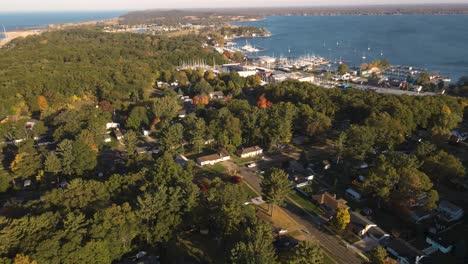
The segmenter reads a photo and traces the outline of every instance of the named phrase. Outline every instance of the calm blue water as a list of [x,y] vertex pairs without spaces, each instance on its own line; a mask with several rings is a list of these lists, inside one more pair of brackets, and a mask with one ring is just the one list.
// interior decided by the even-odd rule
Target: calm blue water
[[[263,21],[236,23],[268,28],[273,35],[269,38],[262,38],[248,39],[249,43],[268,49],[268,50],[257,55],[267,55],[279,57],[299,56],[307,54],[315,54],[334,60],[342,60],[354,65],[359,65],[363,62],[367,62],[384,57],[394,64],[422,67],[432,71],[439,71],[443,74],[451,77],[453,81],[464,75],[468,75],[468,15],[440,16],[430,16],[415,15],[411,16],[309,16],[303,17],[287,16],[272,16]],[[244,45],[246,40],[235,40],[240,45]]]
[[[103,20],[117,17],[126,13],[125,11],[84,11],[80,12],[0,12],[0,31],[3,32],[2,24],[4,25],[7,31],[10,31],[18,29],[31,28],[39,28],[47,26],[49,24],[54,24],[89,21],[94,20]],[[0,39],[4,35],[0,33]]]

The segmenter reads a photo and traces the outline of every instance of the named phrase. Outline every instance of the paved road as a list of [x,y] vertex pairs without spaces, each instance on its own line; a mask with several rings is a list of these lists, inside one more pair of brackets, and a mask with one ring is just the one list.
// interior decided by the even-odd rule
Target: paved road
[[[289,199],[285,208],[282,208],[296,221],[308,229],[306,231],[316,238],[325,249],[333,255],[333,258],[341,263],[348,264],[358,264],[363,263],[362,260],[335,235],[319,229],[316,225],[320,225],[323,221],[320,217],[312,215],[300,208],[300,205]],[[257,170],[244,167],[240,167],[231,161],[227,161],[222,164],[227,168],[231,170],[235,170],[243,177],[244,181],[259,193],[261,192],[260,184],[262,179],[257,174]],[[261,164],[263,168],[266,164]]]

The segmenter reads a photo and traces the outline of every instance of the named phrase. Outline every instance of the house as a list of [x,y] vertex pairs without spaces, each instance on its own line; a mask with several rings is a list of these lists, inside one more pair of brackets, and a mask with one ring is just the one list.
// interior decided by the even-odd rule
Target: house
[[390,238],[389,234],[388,234],[374,223],[364,216],[357,212],[350,212],[350,221],[349,228],[355,233],[361,237],[368,237],[372,238],[375,242],[381,242],[386,239]]
[[119,123],[115,123],[111,122],[113,123],[106,123],[106,128],[107,130],[112,129],[116,129],[120,128],[120,124]]
[[110,143],[112,140],[110,136],[109,135],[105,135],[103,138],[103,141],[106,143]]
[[426,208],[421,207],[417,207],[417,208],[411,210],[409,214],[410,218],[416,223],[418,223],[422,221],[430,218],[433,216],[433,212],[425,209]]
[[121,139],[122,141],[124,137],[121,131],[119,131],[121,130],[117,128],[114,132],[114,134],[117,140],[121,141]]
[[242,158],[256,157],[257,156],[262,154],[263,153],[263,149],[258,146],[252,146],[254,147],[243,148],[239,150],[238,150],[237,154]]
[[439,204],[438,208],[439,216],[444,220],[448,222],[458,221],[462,218],[464,214],[464,210],[461,208],[447,201],[441,201]]
[[347,188],[345,192],[346,196],[347,196],[353,199],[353,200],[360,201],[361,201],[362,197],[362,194],[351,188]]
[[225,97],[223,92],[221,91],[217,91],[209,93],[209,94],[210,99],[214,99],[212,100],[219,99],[224,99]]
[[399,264],[412,264],[421,263],[421,260],[427,256],[421,251],[415,248],[408,243],[401,239],[395,238],[391,239],[386,248],[391,255],[396,258]]
[[429,233],[426,238],[426,242],[431,245],[430,247],[423,250],[423,252],[429,255],[437,251],[439,251],[445,254],[446,254],[452,251],[453,247],[452,243],[451,243],[444,239],[440,236],[430,233]]
[[336,199],[336,194],[331,194],[327,192],[324,192],[326,193],[316,195],[312,195],[312,200],[323,206],[327,209],[333,213],[337,211],[339,209],[349,209],[349,206],[347,206],[347,201],[343,199]]
[[198,165],[199,164],[201,166],[209,165],[213,165],[220,162],[228,160],[230,160],[230,156],[226,149],[221,149],[218,154],[213,154],[205,156],[200,157],[196,159]]

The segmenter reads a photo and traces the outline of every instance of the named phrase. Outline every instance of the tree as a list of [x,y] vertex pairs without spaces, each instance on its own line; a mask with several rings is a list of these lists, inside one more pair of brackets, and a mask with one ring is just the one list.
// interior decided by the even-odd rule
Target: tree
[[324,263],[324,257],[323,252],[319,245],[313,243],[309,241],[300,241],[298,245],[294,249],[293,254],[288,255],[285,262],[288,264],[320,264]]
[[437,191],[435,190],[430,190],[427,195],[427,199],[426,203],[425,208],[430,211],[435,209],[437,208],[437,204],[439,200],[439,196]]
[[370,252],[370,256],[369,258],[371,263],[374,264],[396,264],[397,262],[389,257],[386,249],[381,246],[376,246],[372,252]]
[[30,257],[22,254],[18,254],[15,256],[14,263],[15,264],[37,264],[37,261],[33,260],[30,260]]
[[207,198],[209,205],[210,213],[209,217],[214,220],[215,225],[225,237],[239,232],[242,224],[246,222],[249,217],[254,218],[254,213],[251,207],[246,207],[243,202],[248,199],[247,195],[239,185],[235,185],[228,183],[224,183],[219,180],[214,180],[210,186],[210,191]]
[[204,145],[206,137],[206,124],[204,120],[204,119],[196,117],[196,115],[192,114],[191,114],[184,120],[185,130],[184,128],[185,136],[189,142],[192,146],[192,149],[198,153],[200,153]]
[[264,109],[272,106],[272,103],[266,99],[265,95],[261,95],[258,100],[257,103],[257,107],[262,108],[260,109]]
[[169,188],[165,186],[160,186],[156,192],[157,193],[145,193],[137,198],[138,206],[137,215],[146,231],[143,236],[149,245],[162,242],[169,240],[173,233],[175,228],[178,226],[181,221],[181,213],[182,201],[181,190],[179,187],[175,188]]
[[264,200],[272,206],[272,210],[271,215],[273,215],[273,210],[275,205],[280,206],[284,204],[284,200],[291,192],[292,186],[289,180],[288,175],[285,171],[277,168],[273,168],[266,173],[265,174],[264,178],[261,183],[262,192],[262,196]]
[[261,221],[257,221],[252,224],[253,226],[248,227],[244,234],[242,241],[238,242],[231,251],[231,255],[230,259],[232,263],[253,264],[272,264],[276,263],[276,258],[275,253],[272,242],[273,242],[273,233],[270,224],[266,222]]
[[336,213],[331,222],[334,227],[338,229],[338,231],[342,231],[346,229],[347,226],[350,222],[350,216],[349,212],[347,208],[339,208],[336,212]]
[[349,68],[347,64],[342,63],[342,64],[339,65],[337,70],[339,75],[343,75],[347,73],[349,70]]
[[430,82],[430,77],[429,73],[425,72],[422,72],[418,77],[416,81],[417,84],[420,85],[424,85],[422,86],[429,84]]
[[173,153],[177,153],[181,150],[182,146],[182,142],[184,129],[183,125],[179,123],[176,123],[172,125],[167,125],[163,128],[161,130],[159,134],[161,148],[165,151],[167,151]]
[[73,166],[74,159],[73,145],[73,141],[67,139],[60,142],[57,146],[57,155],[60,159],[61,163],[62,172],[67,175],[72,175],[74,172],[72,165]]
[[59,158],[56,153],[57,152],[49,152],[47,156],[45,162],[45,171],[54,175],[55,176],[62,171],[62,167],[61,162]]
[[8,189],[9,188],[10,176],[8,172],[4,170],[0,170],[0,193],[6,192]]
[[129,117],[126,122],[126,126],[129,128],[137,131],[144,127],[149,125],[149,120],[147,114],[146,108],[141,106],[135,106],[131,111]]
[[341,132],[337,140],[333,142],[334,147],[336,152],[336,164],[339,164],[344,154],[345,150],[346,137],[346,133],[342,132]]
[[152,106],[152,110],[155,117],[162,119],[171,119],[177,116],[178,110],[182,109],[181,108],[178,101],[177,97],[173,96],[167,96],[159,98],[155,98]]
[[37,101],[38,107],[41,112],[45,112],[48,108],[48,103],[46,98],[42,95],[41,95],[37,97]]
[[196,85],[195,83],[194,89],[194,93],[197,94],[203,95],[207,95],[215,90],[213,88],[205,79],[201,79]]
[[73,158],[74,157],[72,165],[73,171],[74,174],[80,176],[87,172],[92,170],[96,167],[97,163],[97,153],[89,146],[80,140],[75,140],[72,145]]
[[439,151],[439,152],[426,158],[422,167],[422,170],[428,174],[432,179],[437,181],[444,180],[448,180],[457,181],[457,179],[464,178],[466,174],[465,167],[459,159],[452,155],[442,150]]
[[131,156],[135,155],[137,148],[138,137],[136,132],[134,131],[128,131],[124,138],[124,144],[126,148],[127,157],[128,156],[132,157]]
[[32,146],[33,142],[31,141],[27,141],[19,148],[18,153],[15,157],[10,166],[12,172],[15,179],[26,179],[37,175],[38,171],[42,168],[42,160],[40,155],[34,147]]

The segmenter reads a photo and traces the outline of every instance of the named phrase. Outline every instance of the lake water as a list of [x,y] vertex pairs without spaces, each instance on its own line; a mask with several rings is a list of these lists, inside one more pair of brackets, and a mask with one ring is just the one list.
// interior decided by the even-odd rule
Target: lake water
[[[80,12],[0,12],[0,32],[3,32],[2,24],[6,29],[6,31],[12,31],[17,29],[34,28],[43,28],[50,24],[72,23],[88,21],[109,19],[117,17],[126,13],[125,11],[96,11],[92,12],[88,11],[84,11]],[[0,37],[4,37],[2,33]]]
[[[268,50],[257,54],[279,57],[295,57],[310,54],[314,54],[334,60],[341,60],[353,65],[359,65],[364,62],[368,62],[385,57],[393,64],[414,66],[425,68],[431,71],[438,71],[442,74],[450,76],[454,82],[461,76],[468,75],[468,15],[427,16],[421,15],[409,15],[407,16],[273,16],[261,21],[237,23],[238,24],[265,27],[272,33],[272,37],[247,39],[250,44],[265,48]],[[246,38],[234,41],[240,45],[245,45]]]

